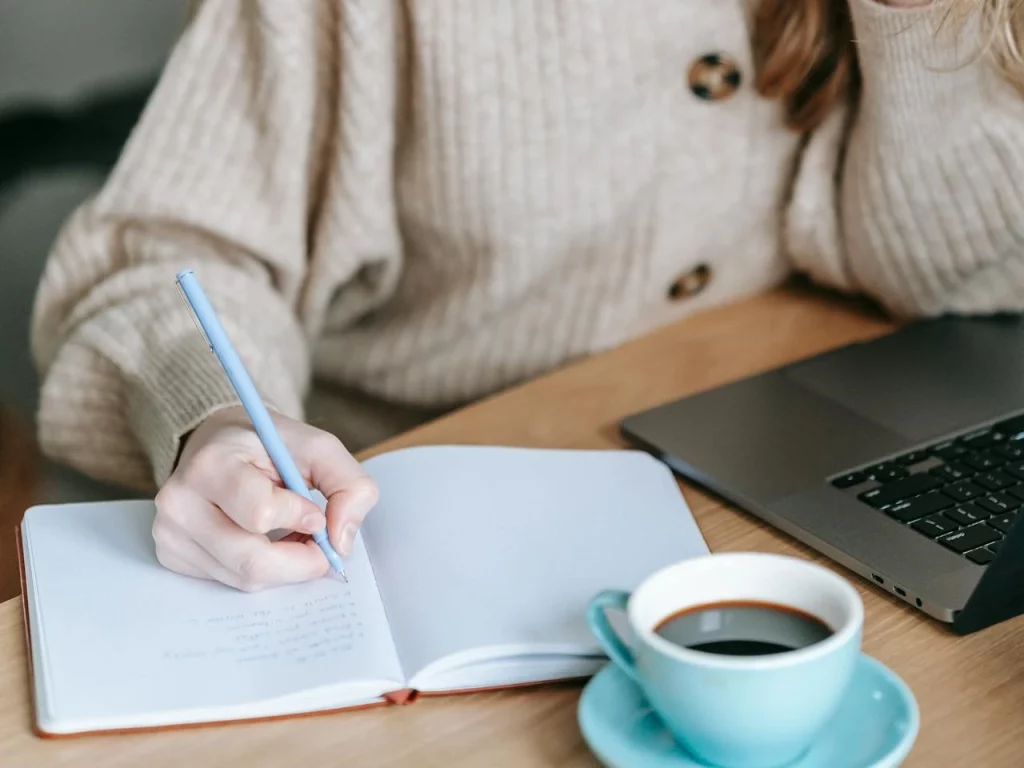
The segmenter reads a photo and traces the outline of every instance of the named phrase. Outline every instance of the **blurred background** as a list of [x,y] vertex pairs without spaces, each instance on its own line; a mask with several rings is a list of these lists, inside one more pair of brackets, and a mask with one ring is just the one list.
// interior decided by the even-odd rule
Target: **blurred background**
[[[33,421],[37,400],[37,379],[29,351],[28,335],[34,293],[48,251],[62,223],[75,206],[99,187],[118,155],[186,19],[189,0],[0,0],[0,525],[16,524],[28,498],[34,501],[83,500],[126,496],[122,490],[102,487],[70,471],[31,458]],[[0,552],[0,571],[9,561],[7,548]],[[3,482],[4,474],[21,482]]]

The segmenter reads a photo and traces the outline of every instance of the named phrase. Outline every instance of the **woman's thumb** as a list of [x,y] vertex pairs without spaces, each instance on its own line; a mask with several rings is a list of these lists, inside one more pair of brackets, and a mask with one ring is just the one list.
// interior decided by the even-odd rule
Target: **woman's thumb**
[[365,476],[356,480],[349,486],[329,496],[326,512],[329,539],[342,556],[350,555],[359,528],[366,516],[378,501],[378,490],[376,484],[369,478]]

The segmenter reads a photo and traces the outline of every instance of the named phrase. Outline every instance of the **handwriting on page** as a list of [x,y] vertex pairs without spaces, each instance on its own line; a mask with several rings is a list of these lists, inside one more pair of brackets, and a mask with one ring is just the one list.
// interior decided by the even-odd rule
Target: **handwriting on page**
[[163,654],[166,660],[215,659],[242,664],[271,660],[286,661],[302,664],[352,650],[354,644],[364,635],[362,623],[349,590],[340,590],[292,603],[229,614],[188,619],[190,647],[168,650]]

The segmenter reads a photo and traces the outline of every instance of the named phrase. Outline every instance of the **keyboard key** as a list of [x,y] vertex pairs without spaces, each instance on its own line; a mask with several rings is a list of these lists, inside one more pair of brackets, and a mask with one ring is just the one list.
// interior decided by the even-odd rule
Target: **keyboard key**
[[908,473],[901,468],[895,469],[877,470],[870,475],[871,479],[881,483],[887,483],[906,477]]
[[994,429],[1007,435],[1012,439],[1017,435],[1024,432],[1024,413],[993,425]]
[[939,491],[934,491],[907,501],[899,502],[886,509],[886,514],[902,522],[909,522],[926,516],[950,507],[954,504],[953,500]]
[[959,442],[971,449],[975,450],[993,445],[995,443],[1004,441],[1006,438],[1005,434],[988,428],[982,428],[959,438]]
[[1024,447],[1019,441],[1011,441],[996,446],[992,449],[993,453],[1000,455],[1009,460],[1019,460],[1024,459]]
[[1006,494],[996,492],[977,498],[974,503],[979,507],[983,508],[994,515],[1002,514],[1016,509],[1020,507],[1020,503],[1017,499]]
[[960,458],[960,462],[969,467],[980,472],[989,470],[1000,466],[1006,462],[1002,458],[987,452],[976,452]]
[[1017,482],[1014,478],[997,470],[984,473],[978,475],[973,478],[972,482],[988,490],[1000,490],[1015,485]]
[[943,489],[944,493],[950,496],[957,501],[968,501],[984,494],[984,490],[968,482],[962,482],[955,485],[949,486]]
[[865,481],[868,479],[866,475],[860,472],[853,472],[838,478],[837,478],[832,481],[833,486],[840,489],[845,489]]
[[1013,462],[1002,467],[1002,471],[1003,471],[1021,480],[1024,480],[1024,461],[1019,462]]
[[934,538],[949,533],[958,529],[960,527],[941,514],[937,514],[917,521],[910,527],[932,538]]
[[977,506],[974,502],[962,504],[950,510],[946,510],[944,514],[959,525],[965,527],[988,518],[990,515],[989,511]]
[[[859,499],[877,508],[885,507],[902,500],[928,492],[942,485],[939,479],[924,473],[913,475],[864,492],[858,495]],[[980,490],[973,496],[961,499],[965,501],[981,494]]]
[[878,482],[885,483],[891,482],[906,477],[908,473],[904,468],[890,463],[885,463],[869,469],[867,472],[870,478]]
[[1009,489],[1001,491],[996,491],[986,495],[990,496],[994,496],[1010,506],[1011,509],[1019,509],[1022,505],[1021,500],[1016,496],[1009,494]]
[[1016,512],[991,518],[986,523],[1005,534],[1008,533],[1016,521],[1018,514]]
[[948,441],[932,446],[930,450],[932,454],[944,459],[949,460],[955,459],[968,453],[968,449],[963,446],[958,444],[953,441]]
[[974,470],[956,462],[950,462],[948,464],[933,468],[930,472],[935,476],[949,483],[955,483],[969,478],[976,474]]
[[967,553],[966,557],[973,562],[980,565],[986,565],[995,559],[995,554],[985,548],[981,548]]
[[938,539],[940,543],[961,554],[986,545],[1001,538],[999,533],[984,523],[980,523],[947,535]]
[[1018,500],[1024,503],[1024,486],[1019,485],[1004,490],[1003,492],[1007,494],[1012,496]]
[[[897,463],[903,466],[911,466],[925,461],[930,457],[928,452],[923,450],[908,453],[896,459],[896,463]],[[1024,458],[1024,452],[1022,452],[1022,458]]]

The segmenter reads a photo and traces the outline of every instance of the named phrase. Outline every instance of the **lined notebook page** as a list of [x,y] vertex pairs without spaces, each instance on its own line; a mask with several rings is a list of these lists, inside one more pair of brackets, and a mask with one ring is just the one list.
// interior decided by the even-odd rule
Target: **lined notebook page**
[[235,706],[343,682],[379,679],[401,682],[403,677],[362,541],[346,564],[351,578],[348,585],[329,579],[248,594],[215,583],[176,575],[158,565],[150,533],[154,512],[151,502],[131,502],[36,507],[28,512],[22,527],[27,562],[37,684],[42,686],[49,719],[72,721],[128,717],[163,722],[158,713]]
[[481,658],[508,653],[601,654],[585,622],[585,607],[598,591],[608,588],[632,589],[654,570],[683,559],[706,554],[708,549],[669,469],[646,454],[632,451],[557,451],[473,446],[414,448],[374,457],[364,465],[380,486],[381,500],[364,525],[367,544],[403,666],[415,685],[417,671],[450,654],[463,653]]

